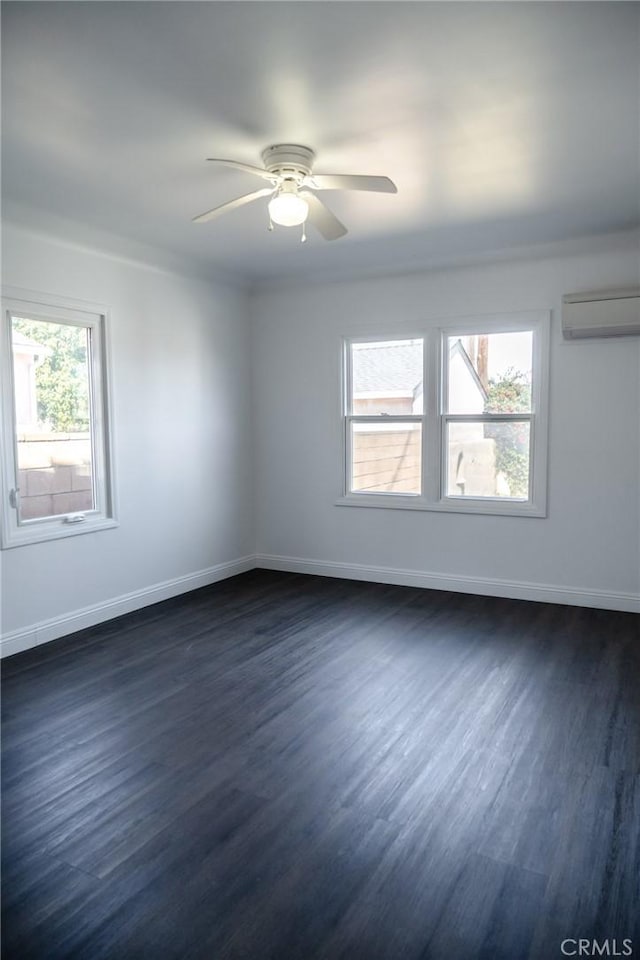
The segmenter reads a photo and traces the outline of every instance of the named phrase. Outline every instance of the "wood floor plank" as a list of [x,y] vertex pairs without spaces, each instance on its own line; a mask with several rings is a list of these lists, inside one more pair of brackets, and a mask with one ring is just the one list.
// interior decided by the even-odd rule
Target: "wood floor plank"
[[633,939],[640,956],[640,640],[634,615],[273,572],[253,571],[9,658],[3,665],[3,956],[9,960],[138,960],[348,960],[561,960],[560,943],[565,938]]

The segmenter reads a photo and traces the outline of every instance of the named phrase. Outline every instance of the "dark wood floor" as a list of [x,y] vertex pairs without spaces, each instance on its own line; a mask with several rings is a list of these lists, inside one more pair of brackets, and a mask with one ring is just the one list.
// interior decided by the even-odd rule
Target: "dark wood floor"
[[4,903],[3,956],[8,959],[307,960],[555,960],[565,939],[600,938],[632,939],[640,957],[640,641],[637,617],[625,614],[256,571],[13,657],[4,663]]

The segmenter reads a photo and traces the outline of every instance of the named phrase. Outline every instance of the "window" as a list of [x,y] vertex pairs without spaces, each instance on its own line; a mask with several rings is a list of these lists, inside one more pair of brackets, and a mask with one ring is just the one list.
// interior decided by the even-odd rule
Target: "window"
[[345,489],[339,504],[535,516],[545,516],[546,472],[546,406],[549,315],[543,312],[495,317],[425,328],[411,337],[393,339],[380,337],[349,339],[344,342],[344,397]]
[[110,454],[108,443],[108,413],[105,362],[105,310],[57,298],[18,293],[2,298],[4,459],[3,482],[3,548],[76,534],[114,525]]
[[420,495],[422,484],[422,435],[424,344],[422,339],[351,342],[349,349],[349,437],[350,491],[362,493],[399,493],[410,496]]

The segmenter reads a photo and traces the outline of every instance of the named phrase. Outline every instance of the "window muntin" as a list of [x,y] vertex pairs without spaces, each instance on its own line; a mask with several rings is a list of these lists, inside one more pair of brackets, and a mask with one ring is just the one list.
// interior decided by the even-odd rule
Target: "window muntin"
[[[546,487],[548,358],[550,314],[546,311],[530,312],[425,325],[422,330],[414,328],[411,338],[375,336],[344,339],[344,493],[337,504],[427,510],[530,516],[546,516]],[[397,384],[385,376],[372,376],[370,358],[388,356],[399,345],[421,351],[422,366],[416,378],[412,407],[405,397],[389,396]],[[373,477],[372,464],[394,468],[387,457],[363,456],[364,439],[368,433],[380,445],[383,432],[411,428],[414,460],[419,446],[420,473],[410,478],[409,464],[396,459],[397,474]],[[405,413],[391,413],[391,402],[403,401]],[[377,395],[385,385],[385,397]]]
[[3,451],[3,547],[14,546],[114,526],[108,431],[105,358],[105,313],[83,304],[53,298],[19,295],[3,297],[3,416],[5,440]]

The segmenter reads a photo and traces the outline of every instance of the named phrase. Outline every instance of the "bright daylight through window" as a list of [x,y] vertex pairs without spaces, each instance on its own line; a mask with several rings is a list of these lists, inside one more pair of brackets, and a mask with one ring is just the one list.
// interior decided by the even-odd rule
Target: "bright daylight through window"
[[392,507],[538,516],[544,515],[546,479],[546,418],[548,314],[538,313],[469,322],[424,330],[422,336],[403,339],[355,339],[346,341],[344,379],[345,493],[339,503]]
[[11,298],[3,301],[5,361],[3,407],[5,431],[4,472],[3,547],[64,536],[113,525],[113,516],[107,438],[106,380],[104,366],[104,313],[73,306]]

